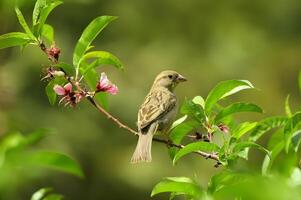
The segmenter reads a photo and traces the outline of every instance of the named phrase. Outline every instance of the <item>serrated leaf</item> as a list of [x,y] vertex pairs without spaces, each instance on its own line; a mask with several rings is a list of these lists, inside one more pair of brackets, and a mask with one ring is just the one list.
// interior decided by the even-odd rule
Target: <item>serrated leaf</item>
[[52,188],[41,188],[32,195],[31,200],[42,200],[46,195],[48,193],[52,191]]
[[30,39],[31,38],[32,40],[36,40],[35,36],[34,36],[25,20],[23,15],[21,11],[20,12],[19,8],[16,7],[15,10],[16,14],[20,24],[23,28]]
[[43,151],[38,151],[40,152],[35,152],[31,153],[28,157],[28,162],[36,166],[42,166],[51,168],[67,173],[83,178],[85,176],[84,175],[78,163],[69,157],[65,155],[60,153]]
[[173,160],[173,164],[174,164],[182,157],[190,153],[198,151],[203,151],[212,153],[213,152],[218,152],[220,149],[220,147],[213,143],[212,143],[201,141],[197,142],[194,142],[187,145],[183,148],[178,151],[175,156]]
[[52,44],[54,41],[54,30],[52,26],[48,24],[44,24],[41,31],[41,36],[47,39],[50,44]]
[[233,153],[236,154],[237,154],[244,150],[248,148],[255,148],[264,152],[269,155],[269,151],[265,148],[260,145],[253,142],[247,141],[243,141],[245,142],[240,142],[235,145],[233,149]]
[[0,36],[0,49],[16,46],[21,46],[26,44],[30,42],[31,40],[28,36],[27,34],[20,32],[12,32]]
[[[162,181],[157,184],[153,189],[151,195],[152,196],[156,195],[160,193],[171,192],[169,193],[183,194],[189,196],[189,197],[198,198],[203,194],[203,190],[200,187],[200,186],[190,179],[185,177],[172,177],[170,178],[166,178]],[[185,178],[185,181],[181,181],[184,180]]]
[[240,124],[238,127],[233,130],[231,134],[232,134],[232,137],[238,139],[240,138],[245,134],[253,129],[257,126],[257,122],[249,123],[251,122],[247,122]]
[[205,112],[207,115],[210,114],[211,111],[215,104],[220,100],[226,97],[236,93],[242,90],[254,88],[254,87],[249,81],[245,80],[227,80],[229,81],[224,81],[217,84],[217,86],[212,89],[208,95],[205,102]]
[[96,18],[84,29],[84,30],[81,36],[76,45],[73,55],[73,64],[78,70],[79,66],[79,63],[82,58],[92,42],[105,27],[112,21],[118,17],[110,16],[101,16]]
[[96,59],[93,64],[94,65],[90,65],[90,68],[85,68],[82,70],[80,71],[83,71],[82,75],[86,74],[91,68],[93,68],[106,64],[115,66],[118,69],[123,69],[123,66],[121,62],[117,57],[110,53],[105,51],[93,51],[85,54],[82,58],[79,64],[79,66],[82,61],[86,61],[91,58],[96,58]]
[[255,141],[260,138],[263,134],[274,128],[282,127],[285,126],[288,120],[288,118],[286,117],[278,116],[274,116],[265,119],[259,122],[258,122],[257,126],[251,133],[249,139],[251,141]]
[[262,113],[263,111],[260,107],[255,104],[249,103],[238,102],[230,105],[225,108],[224,108],[216,115],[215,120],[217,122],[226,117],[235,113],[242,112],[253,112]]

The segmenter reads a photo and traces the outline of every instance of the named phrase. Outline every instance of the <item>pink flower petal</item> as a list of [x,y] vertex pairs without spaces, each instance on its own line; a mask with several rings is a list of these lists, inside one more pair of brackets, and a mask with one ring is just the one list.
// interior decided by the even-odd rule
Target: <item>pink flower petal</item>
[[57,95],[65,95],[66,93],[66,92],[65,88],[59,85],[55,85],[53,88],[53,89]]
[[68,93],[72,91],[72,84],[71,83],[67,83],[64,87],[64,88],[67,94]]
[[118,92],[118,87],[117,86],[112,84],[106,91],[107,92],[113,95],[116,95]]
[[99,85],[101,89],[102,88],[108,87],[109,83],[110,83],[108,79],[106,74],[103,72],[102,71],[101,76],[99,81]]

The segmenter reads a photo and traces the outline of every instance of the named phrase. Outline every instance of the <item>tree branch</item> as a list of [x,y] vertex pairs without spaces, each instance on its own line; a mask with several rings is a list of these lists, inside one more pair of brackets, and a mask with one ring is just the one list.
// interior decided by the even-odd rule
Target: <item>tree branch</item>
[[[96,102],[95,101],[93,97],[83,90],[81,88],[78,81],[74,82],[69,80],[72,80],[68,77],[67,76],[67,80],[74,85],[80,90],[86,93],[86,97],[89,101],[98,111],[102,113],[109,119],[119,126],[119,128],[125,129],[126,130],[134,135],[138,136],[138,132],[129,127],[123,123],[113,116],[103,108]],[[49,54],[49,49],[47,49],[44,43],[40,42],[39,46],[42,51],[47,55],[49,60],[54,64],[58,64],[58,54],[57,57],[56,57],[51,54],[51,51]],[[200,151],[197,151],[193,153],[195,153],[207,159],[211,159],[217,161],[216,167],[220,165],[220,162],[217,154],[212,153],[208,153]],[[175,144],[170,141],[165,140],[157,138],[153,138],[153,141],[165,144],[171,147],[175,147],[178,148],[183,149],[185,146],[181,144]],[[60,51],[61,50],[57,49],[53,49],[56,50],[60,50],[57,52],[59,55]],[[51,47],[54,48],[56,47]]]
[[[138,136],[138,132],[129,127],[121,122],[104,109],[98,104],[97,104],[91,96],[87,96],[87,98],[92,105],[97,108],[97,110],[107,116],[107,118],[111,120],[119,126],[119,127],[124,129],[128,131],[133,134]],[[211,159],[217,161],[217,166],[220,164],[219,161],[218,155],[216,154],[203,152],[201,151],[197,151],[193,153],[195,153],[207,159]],[[181,149],[185,147],[184,145],[180,144],[176,144],[172,143],[169,141],[162,139],[157,138],[153,138],[153,141],[160,143],[162,143],[168,145],[172,147],[176,147]]]

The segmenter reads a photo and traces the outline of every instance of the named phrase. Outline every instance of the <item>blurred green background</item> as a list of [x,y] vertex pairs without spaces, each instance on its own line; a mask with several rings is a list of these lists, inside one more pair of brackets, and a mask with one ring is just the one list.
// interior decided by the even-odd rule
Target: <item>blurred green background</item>
[[[177,88],[177,94],[180,100],[198,95],[206,96],[208,91],[219,81],[227,79],[249,79],[259,90],[245,92],[235,98],[256,103],[266,111],[264,115],[242,116],[258,119],[274,114],[282,114],[286,95],[291,93],[291,102],[294,108],[300,101],[297,84],[297,74],[301,68],[301,2],[297,0],[277,0],[229,1],[191,0],[187,1],[173,0],[133,0],[129,1],[117,0],[106,1],[100,0],[65,0],[64,4],[56,9],[47,22],[55,27],[56,44],[62,49],[61,61],[71,63],[73,49],[83,29],[91,20],[100,15],[117,15],[119,19],[110,24],[94,42],[96,49],[109,51],[120,58],[126,68],[124,72],[118,71],[112,67],[101,68],[120,89],[118,96],[109,96],[110,112],[132,127],[135,127],[136,115],[138,108],[151,85],[156,74],[165,69],[175,69],[190,80]],[[49,105],[44,89],[46,83],[40,82],[40,72],[42,67],[47,66],[48,61],[38,48],[29,46],[21,54],[19,47],[0,51],[0,138],[10,131],[19,130],[26,133],[41,127],[54,129],[55,133],[39,144],[39,148],[63,152],[78,160],[87,178],[81,179],[51,170],[30,170],[14,169],[0,184],[0,199],[7,200],[29,199],[32,193],[41,187],[50,186],[69,199],[149,199],[151,188],[164,176],[184,176],[195,177],[205,186],[211,176],[220,170],[213,167],[214,162],[191,156],[185,158],[186,162],[180,162],[173,167],[165,146],[155,143],[153,149],[153,162],[149,164],[130,165],[129,161],[134,150],[137,139],[113,124],[86,102],[73,109]],[[0,34],[21,30],[14,12],[14,2],[10,0],[0,0]],[[26,18],[30,20],[34,0],[26,0],[18,2]],[[153,199],[167,199],[163,195]]]

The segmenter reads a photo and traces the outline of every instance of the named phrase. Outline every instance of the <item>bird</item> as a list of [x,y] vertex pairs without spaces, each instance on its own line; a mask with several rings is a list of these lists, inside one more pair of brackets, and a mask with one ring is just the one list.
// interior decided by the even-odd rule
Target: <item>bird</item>
[[139,137],[137,145],[133,155],[131,159],[131,163],[147,162],[151,162],[152,158],[151,153],[152,139],[156,132],[159,131],[163,134],[167,132],[175,119],[178,111],[178,101],[174,91],[175,88],[178,84],[187,80],[186,78],[177,72],[172,70],[163,71],[157,75],[152,86],[150,90],[139,109],[138,114],[137,127],[138,125],[138,135]]

